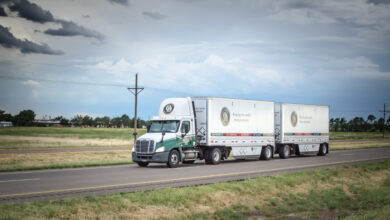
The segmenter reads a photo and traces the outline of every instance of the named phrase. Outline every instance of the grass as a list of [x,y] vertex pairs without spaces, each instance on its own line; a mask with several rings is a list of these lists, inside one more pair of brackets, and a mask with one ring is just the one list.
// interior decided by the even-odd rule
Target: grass
[[90,152],[80,152],[74,153],[70,152],[54,153],[43,153],[21,154],[0,154],[0,172],[10,171],[31,170],[43,169],[66,168],[77,167],[96,166],[111,165],[128,164],[133,163],[131,158],[131,154],[130,150],[120,150],[116,151]]
[[[47,148],[65,148],[94,147],[113,147],[133,145],[133,130],[125,128],[90,128],[46,127],[8,127],[6,128],[0,128],[0,149],[29,149],[40,148],[38,149]],[[139,129],[138,134],[139,136],[145,133],[146,129]]]
[[[382,132],[330,132],[330,140],[350,140],[369,139],[380,139],[384,136],[382,136]],[[386,130],[385,134],[385,138],[389,138],[390,136],[390,132]]]
[[303,218],[321,218],[321,216],[334,216],[334,218],[359,219],[387,219],[389,215],[390,201],[390,160],[383,162],[352,166],[280,175],[264,178],[249,179],[244,181],[221,183],[200,186],[179,188],[171,188],[131,193],[124,193],[105,196],[98,196],[41,202],[36,202],[17,204],[0,204],[0,219],[143,219],[256,219],[260,217],[270,219],[278,219],[292,216],[296,219]]
[[386,147],[390,147],[390,139],[385,139],[381,140],[376,140],[348,141],[348,140],[340,142],[330,142],[330,149],[331,151],[340,150],[362,149],[373,148]]
[[[74,138],[83,139],[87,138],[92,139],[121,139],[128,140],[132,138],[133,129],[129,128],[81,128],[59,127],[8,127],[4,128],[0,128],[0,135],[22,136],[37,137],[49,137],[70,138]],[[138,135],[141,135],[145,133],[147,129],[137,129]]]

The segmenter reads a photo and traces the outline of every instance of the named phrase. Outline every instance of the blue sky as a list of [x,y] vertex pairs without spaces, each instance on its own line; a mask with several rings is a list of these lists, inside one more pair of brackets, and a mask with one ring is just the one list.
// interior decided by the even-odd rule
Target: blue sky
[[[54,1],[16,0],[4,0],[0,5],[0,108],[14,114],[25,109],[33,109],[40,118],[44,115],[72,117],[76,114],[87,114],[93,116],[119,116],[125,113],[133,117],[134,99],[125,86],[133,86],[135,73],[139,72],[139,84],[146,89],[139,95],[139,117],[146,119],[157,114],[159,104],[165,97],[212,96],[311,104],[330,105],[332,117],[346,117],[374,115],[379,116],[384,102],[390,107],[390,7],[387,1],[374,0],[370,1],[357,0],[347,1],[303,1],[297,0],[279,1],[179,0],[156,1],[96,0],[58,0]],[[68,82],[117,84],[123,87],[55,83],[55,81]]]

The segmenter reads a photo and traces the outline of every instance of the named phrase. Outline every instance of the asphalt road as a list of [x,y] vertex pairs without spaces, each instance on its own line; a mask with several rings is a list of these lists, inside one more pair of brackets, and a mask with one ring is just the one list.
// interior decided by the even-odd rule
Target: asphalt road
[[292,157],[288,159],[283,159],[275,158],[269,161],[261,161],[257,160],[241,161],[231,160],[225,161],[218,165],[207,165],[202,162],[190,165],[182,165],[178,168],[172,169],[167,168],[164,164],[153,164],[146,168],[142,168],[135,165],[112,166],[68,169],[12,172],[0,173],[0,202],[18,202],[42,200],[57,199],[80,196],[102,195],[123,192],[132,192],[142,190],[146,190],[169,187],[176,187],[205,184],[224,181],[240,180],[262,176],[268,176],[277,174],[352,164],[364,163],[390,159],[390,148],[377,148],[373,149],[350,150],[344,151],[335,151],[323,157],[319,156],[310,156]]

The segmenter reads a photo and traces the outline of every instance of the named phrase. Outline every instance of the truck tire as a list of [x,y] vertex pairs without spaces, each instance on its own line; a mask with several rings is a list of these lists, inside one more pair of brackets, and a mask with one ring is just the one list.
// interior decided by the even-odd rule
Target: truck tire
[[150,162],[137,162],[137,164],[141,167],[147,167],[149,163]]
[[167,165],[170,168],[174,168],[178,166],[180,161],[180,159],[179,152],[177,150],[173,150],[169,153]]
[[325,156],[327,153],[327,148],[326,144],[321,144],[320,146],[318,155],[321,156]]
[[279,153],[280,158],[284,159],[288,159],[290,155],[290,149],[289,145],[282,145],[284,146],[280,146],[278,151]]
[[210,164],[214,164],[215,165],[220,163],[221,159],[221,152],[219,148],[211,148],[206,151],[206,163]]
[[267,160],[271,159],[272,155],[272,148],[270,146],[266,146],[262,148],[262,150],[260,158],[262,160]]

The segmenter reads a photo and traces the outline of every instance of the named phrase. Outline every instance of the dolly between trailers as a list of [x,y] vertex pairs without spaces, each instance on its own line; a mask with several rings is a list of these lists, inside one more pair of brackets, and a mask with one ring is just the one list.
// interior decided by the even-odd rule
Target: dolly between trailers
[[158,116],[152,118],[148,132],[137,139],[136,145],[133,149],[132,156],[134,162],[143,167],[151,163],[165,163],[170,167],[175,167],[181,163],[193,163],[197,160],[204,160],[208,164],[217,164],[231,156],[237,159],[244,159],[255,158],[265,160],[272,159],[276,152],[281,158],[285,159],[292,155],[311,154],[326,155],[329,150],[329,107],[325,106],[282,103],[276,103],[268,101],[245,100],[207,97],[186,98],[168,98],[161,103]]

